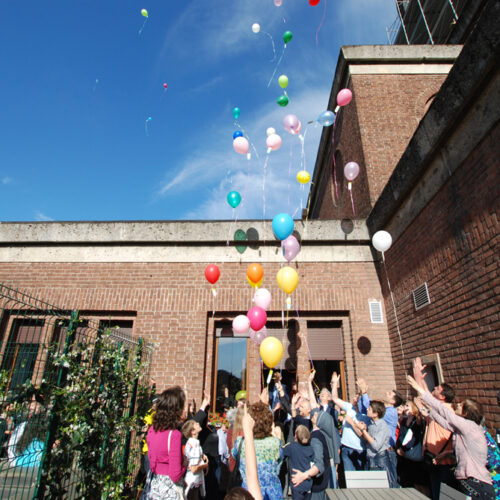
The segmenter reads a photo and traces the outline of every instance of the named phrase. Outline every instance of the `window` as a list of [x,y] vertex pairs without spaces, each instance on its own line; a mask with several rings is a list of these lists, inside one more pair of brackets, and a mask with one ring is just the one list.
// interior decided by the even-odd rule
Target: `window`
[[14,319],[5,350],[0,370],[9,372],[9,382],[8,389],[11,390],[23,385],[26,381],[32,378],[36,363],[42,334],[43,320],[33,319]]
[[444,382],[440,360],[439,353],[423,356],[421,357],[422,364],[427,366],[426,371],[426,375],[425,380],[430,391],[431,391],[437,386]]

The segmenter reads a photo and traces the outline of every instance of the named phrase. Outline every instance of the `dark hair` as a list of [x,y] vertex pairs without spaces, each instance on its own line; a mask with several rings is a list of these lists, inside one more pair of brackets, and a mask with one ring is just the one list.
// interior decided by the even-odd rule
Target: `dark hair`
[[305,445],[309,444],[311,436],[309,429],[304,425],[298,425],[295,431],[295,435],[297,442],[303,445]]
[[402,396],[397,390],[393,390],[394,398],[394,407],[398,408],[397,407],[402,405],[403,403],[404,405],[404,400]]
[[243,488],[239,487],[235,487],[230,490],[227,493],[224,498],[224,500],[254,500],[254,498],[248,491]]
[[455,397],[455,393],[453,388],[448,384],[446,383],[442,383],[441,386],[441,393],[444,397],[444,401],[448,403],[452,403]]
[[385,414],[385,406],[383,402],[375,400],[370,401],[370,408],[371,406],[373,412],[377,414],[378,418],[383,418]]
[[180,424],[185,403],[185,393],[179,386],[175,386],[166,390],[159,396],[156,411],[153,417],[153,429],[156,431],[172,430],[177,428]]
[[469,399],[465,399],[462,404],[462,416],[467,419],[472,421],[479,425],[481,425],[482,420],[483,416],[482,407],[479,403],[473,400]]
[[248,411],[250,415],[255,421],[254,430],[254,439],[260,439],[271,436],[272,434],[273,415],[268,406],[260,401],[249,406]]

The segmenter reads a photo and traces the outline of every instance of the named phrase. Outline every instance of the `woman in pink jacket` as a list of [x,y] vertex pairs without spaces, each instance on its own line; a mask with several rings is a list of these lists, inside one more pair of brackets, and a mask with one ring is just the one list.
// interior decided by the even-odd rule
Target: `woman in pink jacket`
[[185,392],[178,386],[167,389],[160,395],[155,413],[153,417],[153,423],[147,434],[148,455],[152,477],[150,488],[146,496],[147,500],[178,500],[182,497],[184,468],[181,441],[181,434],[178,428],[183,418],[185,411]]

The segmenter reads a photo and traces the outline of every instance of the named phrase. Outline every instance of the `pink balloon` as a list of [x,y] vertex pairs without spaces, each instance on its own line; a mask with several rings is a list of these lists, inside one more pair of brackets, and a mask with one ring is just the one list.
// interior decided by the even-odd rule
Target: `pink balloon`
[[300,250],[300,245],[297,239],[292,234],[285,239],[281,241],[283,254],[286,259],[288,263],[296,257]]
[[233,319],[232,327],[233,327],[234,332],[239,334],[243,334],[247,333],[250,327],[250,322],[248,317],[244,315],[239,315]]
[[248,311],[247,316],[249,320],[250,327],[257,332],[262,329],[265,325],[267,320],[267,315],[266,311],[262,308],[257,306],[254,306]]
[[284,117],[283,121],[283,125],[285,129],[286,130],[290,133],[292,134],[297,133],[296,131],[299,127],[300,122],[297,116],[293,114],[289,114]]
[[275,6],[279,6],[278,7],[282,5],[282,0],[274,0],[274,2]]
[[292,132],[295,136],[296,135],[300,134],[302,128],[302,124],[300,120],[299,119],[299,123],[296,129]]
[[249,149],[249,144],[248,140],[244,137],[240,136],[241,137],[236,137],[233,141],[233,147],[236,152],[243,155],[248,153]]
[[256,332],[252,329],[250,328],[249,332],[249,336],[251,340],[254,340],[255,338]]
[[266,327],[263,327],[260,331],[256,332],[253,340],[259,347],[262,342],[267,336],[267,331]]
[[355,162],[350,162],[345,165],[344,170],[344,174],[347,180],[349,181],[353,181],[359,174],[360,169],[359,165]]
[[272,134],[266,138],[266,144],[268,148],[269,149],[274,151],[279,149],[280,148],[282,144],[282,140],[280,136],[276,134]]
[[254,302],[256,306],[260,307],[265,310],[267,310],[271,304],[271,300],[272,298],[270,293],[267,289],[263,288],[259,288],[256,292],[254,296]]
[[349,89],[345,88],[340,91],[337,95],[337,104],[340,106],[344,106],[350,103],[352,99],[352,93]]

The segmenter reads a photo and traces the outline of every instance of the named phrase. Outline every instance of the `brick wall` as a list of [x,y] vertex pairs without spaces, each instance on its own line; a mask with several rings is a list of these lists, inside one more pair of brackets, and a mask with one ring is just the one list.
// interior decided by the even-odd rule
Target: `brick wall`
[[[392,246],[386,257],[387,267],[393,290],[407,359],[439,352],[445,380],[456,388],[459,399],[467,396],[477,400],[484,405],[487,424],[492,428],[500,428],[500,410],[497,404],[497,393],[500,388],[500,314],[499,309],[500,281],[498,272],[500,257],[499,217],[500,209],[500,174],[498,166],[498,145],[500,141],[500,128],[496,125],[462,164],[433,199]],[[400,351],[393,315],[389,311],[389,322],[396,377],[402,389],[403,369],[399,355]],[[413,307],[411,291],[424,282],[428,283],[431,304],[417,311]],[[385,282],[385,275],[381,274],[387,310],[392,308]]]
[[[159,389],[181,382],[184,375],[191,395],[200,401],[203,386],[210,387],[214,366],[214,321],[225,318],[231,320],[237,314],[245,313],[252,305],[253,292],[246,280],[246,263],[220,263],[221,277],[218,282],[214,319],[212,293],[204,275],[205,263],[0,263],[0,280],[64,309],[78,308],[84,311],[102,311],[105,319],[119,312],[128,313],[134,321],[133,334],[157,343],[152,362],[152,372]],[[298,263],[296,267],[300,277],[299,285],[292,298],[294,304],[289,317],[297,317],[298,310],[302,333],[307,334],[306,319],[340,319],[343,325],[348,391],[349,398],[353,396],[355,376],[365,376],[372,388],[372,394],[378,397],[395,384],[386,324],[370,324],[368,299],[383,300],[375,266],[370,262],[347,263]],[[269,315],[276,319],[280,318],[285,299],[275,283],[275,276],[280,264],[263,263],[265,273],[264,284],[272,293],[273,299]],[[259,357],[257,347],[252,344],[249,351],[249,388],[253,399],[260,389]],[[298,376],[304,381],[308,367],[306,346],[302,345],[298,355]],[[371,340],[371,352],[362,355],[356,343],[361,335]]]
[[[447,75],[443,74],[388,74],[384,75],[368,74],[355,74],[350,77],[349,87],[353,93],[353,101],[339,112],[336,123],[334,144],[330,146],[327,164],[322,173],[319,218],[323,219],[336,218],[360,218],[367,217],[399,160],[421,119],[427,110],[429,101],[438,91]],[[356,161],[360,166],[360,174],[353,183],[352,190],[355,214],[343,172],[344,166],[350,161]],[[335,172],[334,169],[333,152],[335,152]]]

